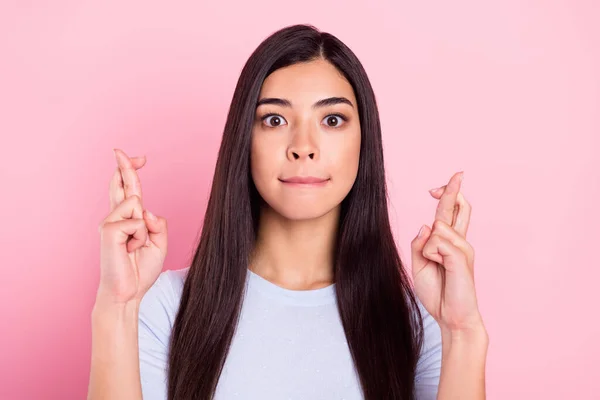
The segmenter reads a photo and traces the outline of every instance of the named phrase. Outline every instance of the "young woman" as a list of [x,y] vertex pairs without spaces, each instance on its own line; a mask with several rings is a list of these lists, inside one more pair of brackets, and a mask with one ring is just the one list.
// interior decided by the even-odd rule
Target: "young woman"
[[189,267],[161,272],[167,249],[167,222],[144,209],[137,170],[145,164],[145,157],[128,158],[124,152],[115,149],[118,165],[110,185],[111,212],[101,224],[101,279],[92,316],[93,341],[89,399],[262,399],[485,399],[484,370],[488,338],[477,304],[473,276],[473,250],[465,238],[472,209],[460,192],[462,173],[454,174],[448,184],[430,193],[439,203],[431,229],[425,224],[412,243],[412,285],[400,259],[389,225],[380,123],[374,93],[362,65],[349,48],[333,36],[306,25],[294,25],[274,33],[256,48],[241,72],[226,123],[198,248]]

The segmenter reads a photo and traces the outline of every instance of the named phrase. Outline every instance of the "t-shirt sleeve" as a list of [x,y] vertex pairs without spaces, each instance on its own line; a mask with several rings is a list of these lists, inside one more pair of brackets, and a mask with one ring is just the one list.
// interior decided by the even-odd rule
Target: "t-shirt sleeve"
[[168,352],[170,335],[177,309],[175,302],[173,289],[170,281],[172,272],[168,270],[162,272],[142,299],[139,309],[138,330],[139,362],[143,400],[167,400],[167,374]]
[[440,377],[442,356],[442,348],[441,331],[437,322],[428,312],[422,304],[418,302],[423,321],[424,335],[424,341],[417,367],[415,379],[415,392],[417,400],[435,400],[437,396]]

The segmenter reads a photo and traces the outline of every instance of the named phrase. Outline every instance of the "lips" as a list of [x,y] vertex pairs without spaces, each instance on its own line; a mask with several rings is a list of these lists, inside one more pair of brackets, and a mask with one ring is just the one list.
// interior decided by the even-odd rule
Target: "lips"
[[304,184],[317,184],[326,182],[329,179],[310,176],[302,177],[298,176],[294,176],[296,177],[285,178],[280,180],[285,183]]

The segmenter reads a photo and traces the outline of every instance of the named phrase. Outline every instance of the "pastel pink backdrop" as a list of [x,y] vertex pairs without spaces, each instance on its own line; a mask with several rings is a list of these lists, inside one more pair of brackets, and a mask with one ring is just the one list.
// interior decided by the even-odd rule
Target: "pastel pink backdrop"
[[422,223],[431,224],[436,204],[426,190],[444,184],[454,171],[465,170],[464,194],[474,207],[469,237],[476,250],[476,281],[480,304],[491,339],[487,367],[488,399],[599,399],[599,374],[598,263],[600,172],[600,35],[598,2],[584,1],[420,2],[255,1],[247,2],[112,1],[1,2],[0,15],[1,248],[3,273],[1,284],[0,399],[71,399],[86,397],[90,357],[90,314],[98,281],[99,241],[97,226],[108,210],[108,182],[115,166],[111,148],[120,147],[131,155],[148,155],[148,164],[140,171],[146,207],[170,221],[170,249],[165,268],[184,268],[191,257],[204,212],[221,134],[232,93],[243,64],[260,41],[276,29],[295,23],[311,23],[338,36],[354,50],[366,68],[376,92],[382,120],[393,224],[405,265],[410,266],[409,244]]

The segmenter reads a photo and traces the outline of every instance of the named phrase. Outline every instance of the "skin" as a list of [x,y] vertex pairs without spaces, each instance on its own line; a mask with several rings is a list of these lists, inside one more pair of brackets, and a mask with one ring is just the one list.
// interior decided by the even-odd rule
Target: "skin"
[[[357,176],[361,141],[360,122],[356,100],[352,87],[333,65],[320,59],[306,63],[297,64],[275,71],[264,81],[258,100],[270,98],[287,99],[291,105],[266,104],[257,107],[252,134],[251,157],[251,174],[258,191],[266,203],[262,208],[257,242],[250,269],[278,285],[295,290],[315,289],[333,284],[333,252],[340,204],[352,187]],[[313,176],[330,179],[323,187],[298,187],[283,183],[279,180],[293,176]],[[346,98],[350,104],[342,103],[314,108],[316,102],[329,98]],[[277,115],[263,119],[269,112]],[[332,114],[342,114],[346,121]]]
[[440,324],[442,328],[448,331],[468,330],[479,327],[482,323],[477,304],[474,281],[474,249],[466,239],[471,213],[471,206],[460,192],[463,173],[459,172],[453,175],[448,184],[429,193],[434,197],[439,198],[432,227],[424,225],[421,232],[422,237],[417,236],[411,244],[412,250],[412,270],[416,293],[425,307]]
[[[298,64],[275,71],[264,82],[259,99],[276,98],[287,99],[290,105],[271,104],[258,106],[252,131],[251,175],[264,202],[257,242],[248,268],[277,285],[294,290],[316,289],[333,284],[333,252],[341,202],[354,184],[358,168],[360,144],[360,123],[355,97],[351,86],[333,66],[324,60]],[[139,303],[162,269],[167,249],[167,227],[165,218],[154,216],[143,208],[141,186],[137,171],[145,165],[145,157],[128,157],[123,151],[115,149],[117,166],[110,184],[110,213],[99,226],[101,237],[101,278],[92,318],[92,364],[88,398],[141,399],[137,341],[137,327]],[[474,250],[466,239],[472,208],[460,191],[463,173],[455,173],[447,184],[429,192],[438,202],[431,228],[426,224],[411,243],[412,273],[416,295],[441,327],[443,354],[438,399],[485,399],[485,366],[488,338],[477,304],[474,281]],[[285,184],[280,180],[297,175],[311,175],[328,179],[321,187],[311,187]],[[349,103],[312,107],[317,101],[333,97],[347,99]],[[348,121],[329,118],[336,113],[344,114]],[[263,121],[265,113],[278,114]]]

